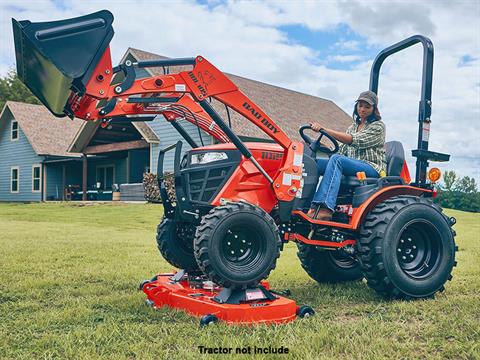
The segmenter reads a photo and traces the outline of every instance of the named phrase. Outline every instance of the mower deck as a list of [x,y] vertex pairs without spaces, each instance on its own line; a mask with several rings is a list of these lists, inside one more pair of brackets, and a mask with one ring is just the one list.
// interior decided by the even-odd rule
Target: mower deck
[[249,324],[264,323],[284,323],[292,321],[296,318],[299,308],[294,301],[269,291],[269,284],[263,281],[257,288],[241,290],[242,296],[231,296],[227,298],[224,294],[236,295],[228,290],[218,286],[211,282],[199,278],[195,279],[184,277],[176,279],[174,273],[158,274],[152,281],[144,283],[141,287],[148,299],[147,303],[156,308],[166,305],[172,308],[183,310],[193,315],[205,318],[212,317],[230,324],[237,323]]

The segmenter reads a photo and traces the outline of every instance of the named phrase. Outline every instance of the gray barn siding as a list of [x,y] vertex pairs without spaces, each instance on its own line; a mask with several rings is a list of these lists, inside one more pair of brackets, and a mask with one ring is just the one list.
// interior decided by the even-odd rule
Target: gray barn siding
[[[175,143],[179,140],[183,141],[182,153],[191,149],[189,145],[173,127],[173,126],[164,119],[163,116],[157,116],[156,119],[148,123],[151,128],[155,131],[160,140],[160,144],[152,144],[152,165],[151,172],[157,174],[157,163],[159,152],[162,149],[170,145]],[[200,138],[198,132],[198,128],[194,125],[186,121],[179,121],[192,138],[196,141],[199,146],[201,146]],[[166,153],[164,164],[164,171],[173,171],[174,163],[174,149]],[[206,133],[202,131],[202,138],[205,146],[212,144],[212,137]]]
[[[32,164],[39,164],[43,161],[43,157],[37,155],[28,141],[19,125],[19,138],[15,141],[11,141],[11,124],[13,117],[8,109],[5,109],[4,120],[0,125],[0,201],[41,201],[41,192],[36,193],[32,192]],[[19,193],[10,193],[10,173],[13,166],[19,166]]]

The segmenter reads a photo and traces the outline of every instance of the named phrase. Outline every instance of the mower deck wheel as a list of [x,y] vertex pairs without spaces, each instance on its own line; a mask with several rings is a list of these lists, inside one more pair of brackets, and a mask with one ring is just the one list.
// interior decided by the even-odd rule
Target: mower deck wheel
[[142,291],[145,285],[151,282],[150,280],[146,280],[142,281],[139,285],[138,290]]
[[311,316],[315,315],[315,311],[310,306],[306,305],[302,305],[297,311],[297,316],[301,318],[307,318]]
[[218,319],[215,315],[211,314],[207,314],[202,317],[200,321],[200,326],[203,327],[216,324],[219,320]]
[[149,283],[153,282],[157,280],[157,275],[153,276],[150,280],[144,280],[140,283],[138,288],[139,290],[143,290],[145,285]]

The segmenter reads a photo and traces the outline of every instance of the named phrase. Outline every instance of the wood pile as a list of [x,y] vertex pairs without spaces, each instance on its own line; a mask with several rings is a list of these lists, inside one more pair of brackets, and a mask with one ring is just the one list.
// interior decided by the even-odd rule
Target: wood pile
[[[148,202],[157,203],[161,203],[160,190],[158,184],[158,175],[151,173],[144,173],[143,184],[145,191],[145,198]],[[170,201],[175,203],[175,194],[174,177],[173,173],[164,173],[164,181]]]

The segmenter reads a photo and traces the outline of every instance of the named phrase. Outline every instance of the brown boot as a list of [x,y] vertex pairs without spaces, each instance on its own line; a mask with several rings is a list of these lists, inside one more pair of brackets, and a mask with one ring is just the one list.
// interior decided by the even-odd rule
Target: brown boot
[[320,208],[320,207],[316,209],[310,209],[307,214],[310,217],[316,220],[329,221],[332,219],[332,213],[333,213],[330,209],[326,208]]
[[315,214],[317,210],[318,209],[312,208],[310,208],[307,213],[307,217],[308,216],[312,218],[314,218]]

